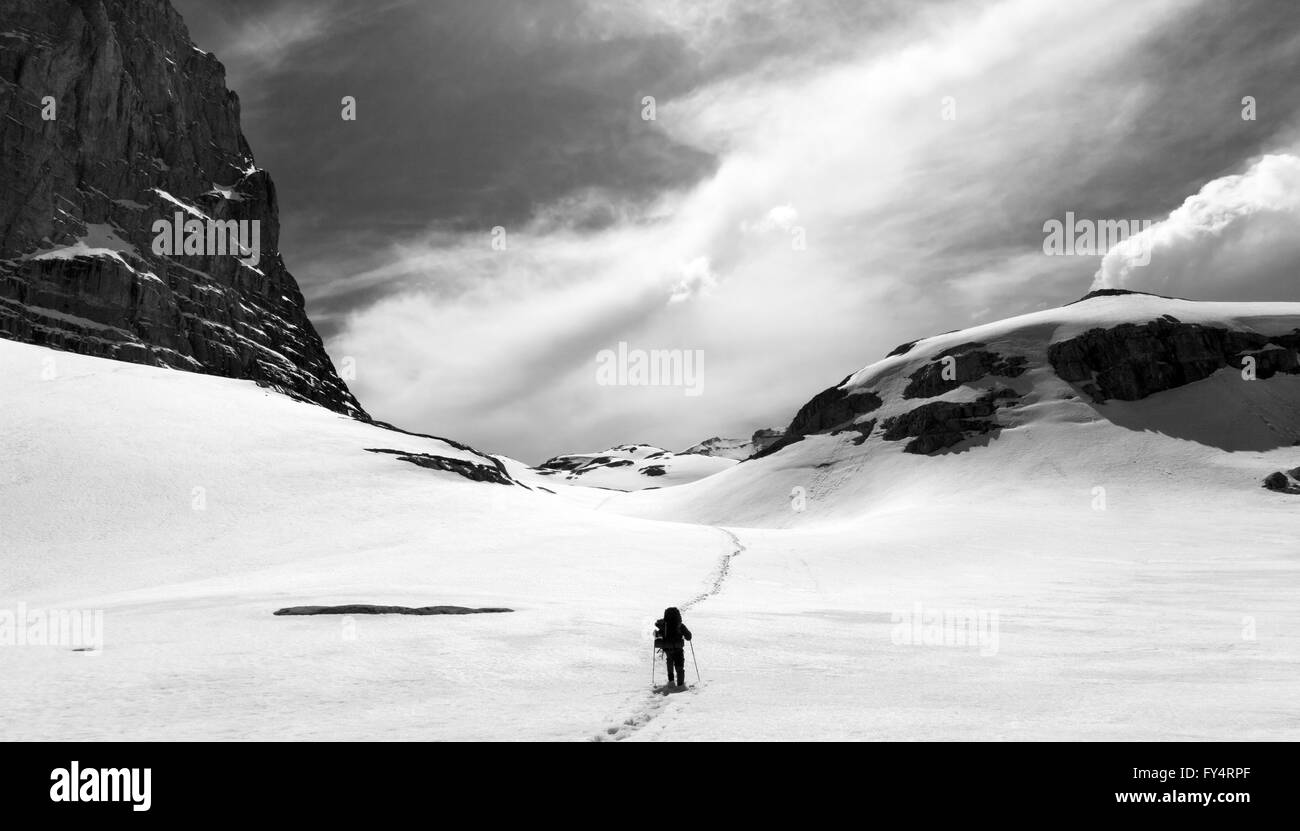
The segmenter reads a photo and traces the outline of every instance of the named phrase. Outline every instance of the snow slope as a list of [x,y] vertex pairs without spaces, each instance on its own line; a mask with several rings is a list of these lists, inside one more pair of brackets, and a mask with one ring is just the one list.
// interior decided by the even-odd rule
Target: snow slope
[[[726,640],[703,654],[708,690],[671,719],[653,720],[633,738],[878,739],[1035,739],[1118,740],[1295,739],[1300,736],[1300,610],[1300,497],[1261,490],[1263,475],[1300,466],[1300,377],[1282,375],[1247,383],[1233,370],[1137,401],[1092,405],[1044,365],[1046,347],[1087,330],[1173,314],[1182,321],[1282,335],[1300,325],[1298,304],[1210,304],[1135,296],[1102,298],[929,339],[846,378],[845,389],[877,389],[885,403],[868,417],[882,419],[919,402],[899,399],[905,378],[946,349],[975,340],[1002,354],[1025,356],[1030,368],[1019,378],[995,380],[1025,393],[1020,407],[998,413],[1006,427],[934,455],[912,455],[875,434],[859,445],[853,431],[810,436],[773,454],[679,489],[615,496],[604,508],[643,515],[799,530],[733,529],[748,547],[726,589],[691,617],[692,625]],[[911,622],[970,612],[998,615],[996,650],[907,640]],[[943,397],[960,400],[974,395],[965,388]]]
[[[1300,377],[1279,375],[1244,388],[1228,372],[1138,401],[1092,405],[1040,363],[1044,348],[1072,329],[1161,312],[1172,302],[1143,299],[1125,305],[1094,301],[925,341],[848,379],[882,392],[882,410],[902,406],[892,388],[947,346],[977,339],[1030,365],[1009,382],[1024,394],[1001,430],[933,455],[911,455],[873,433],[819,434],[690,484],[631,494],[560,485],[555,493],[472,481],[365,450],[372,447],[475,459],[473,451],[360,423],[242,382],[94,359],[0,341],[0,607],[104,609],[105,649],[97,656],[59,647],[0,647],[0,736],[5,738],[554,739],[1300,739],[1300,497],[1259,488],[1263,474],[1300,465],[1300,449],[1284,442],[1294,425]],[[651,695],[649,623],[668,604],[684,607],[703,683],[678,696]],[[509,606],[515,613],[456,617],[273,617],[283,605],[349,604]],[[1195,304],[1176,315],[1288,332],[1300,307]],[[978,642],[962,642],[962,616],[977,622]],[[792,488],[805,488],[803,510],[794,510]]]
[[[649,647],[643,631],[667,603],[699,593],[728,547],[727,537],[710,528],[650,523],[597,514],[546,493],[467,480],[453,473],[429,470],[365,448],[384,448],[473,459],[453,446],[371,426],[239,381],[109,361],[0,340],[0,549],[3,559],[0,608],[104,610],[105,646],[98,656],[59,647],[0,647],[1,737],[8,739],[378,738],[383,739],[586,738],[633,706]],[[275,618],[278,607],[347,604],[506,606],[515,613],[458,617]]]

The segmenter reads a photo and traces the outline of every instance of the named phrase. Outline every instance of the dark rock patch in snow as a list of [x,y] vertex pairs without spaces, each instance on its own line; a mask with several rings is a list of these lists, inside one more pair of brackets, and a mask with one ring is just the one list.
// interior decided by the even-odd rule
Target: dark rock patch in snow
[[886,358],[898,356],[905,354],[911,350],[919,341],[919,339],[901,344],[886,354]]
[[544,462],[538,466],[538,470],[542,472],[549,472],[571,470],[588,463],[589,459],[580,457],[568,456],[558,456]]
[[859,446],[867,440],[874,429],[877,423],[876,419],[871,419],[860,424],[853,424],[841,429],[834,431],[831,435],[838,435],[845,432],[854,431],[860,435],[852,439],[852,443]]
[[500,461],[490,457],[484,457],[492,464],[481,464],[465,460],[423,453],[414,453],[392,449],[376,448],[365,448],[369,452],[395,455],[399,459],[426,468],[452,472],[474,481],[488,482],[504,485],[520,485],[508,473]]
[[954,356],[962,354],[972,350],[984,348],[987,344],[977,341],[971,341],[944,349],[935,355],[937,357]]
[[[982,343],[974,342],[947,349],[938,354],[932,362],[927,364],[909,376],[909,382],[902,394],[905,399],[936,397],[965,384],[991,375],[1010,378],[1019,377],[1026,369],[1026,358],[1019,356],[1004,357],[994,352],[985,350]],[[943,358],[952,358],[951,363]],[[950,366],[952,371],[944,373]]]
[[879,395],[871,391],[850,392],[839,387],[833,387],[818,394],[798,411],[785,433],[786,438],[792,435],[803,436],[821,432],[838,427],[849,421],[878,409],[883,403]]
[[1242,370],[1248,356],[1254,359],[1255,377],[1263,381],[1278,373],[1300,374],[1300,328],[1289,334],[1275,336],[1176,322],[1162,317],[1144,324],[1123,324],[1109,329],[1097,328],[1049,346],[1048,360],[1061,379],[1077,385],[1098,404],[1113,399],[1132,401],[1204,379],[1226,366]]
[[778,441],[784,436],[781,430],[769,428],[762,428],[752,433],[751,440],[756,452],[760,452]]
[[907,413],[887,419],[883,424],[883,438],[888,441],[911,439],[904,447],[904,452],[916,454],[931,454],[955,445],[969,437],[993,432],[1001,428],[993,417],[1004,399],[1019,398],[1015,391],[1000,389],[988,393],[973,401],[967,402],[936,401],[922,405]]
[[[1293,482],[1288,478],[1288,474],[1280,471],[1276,471],[1268,475],[1263,481],[1263,487],[1272,491],[1294,494],[1300,494],[1300,484]],[[1300,468],[1289,470],[1290,478],[1300,480]]]
[[872,391],[848,391],[842,387],[853,376],[847,376],[840,384],[825,390],[815,396],[799,410],[781,438],[755,454],[752,458],[757,459],[777,452],[781,449],[801,440],[808,435],[826,432],[839,427],[879,408],[883,402],[879,395]]
[[457,615],[513,612],[513,609],[496,607],[474,608],[455,606],[434,606],[420,607],[384,606],[365,604],[349,604],[337,606],[299,606],[283,608],[273,612],[278,616],[307,615],[350,615],[367,614],[371,615],[384,614],[422,615]]

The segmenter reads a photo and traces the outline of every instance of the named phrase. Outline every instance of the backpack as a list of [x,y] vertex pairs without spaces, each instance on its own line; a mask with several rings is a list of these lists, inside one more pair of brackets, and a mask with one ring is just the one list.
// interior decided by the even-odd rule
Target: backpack
[[681,632],[682,617],[679,609],[675,607],[670,607],[664,610],[664,615],[657,628],[657,636],[655,640],[655,647],[661,649],[680,649],[685,645]]

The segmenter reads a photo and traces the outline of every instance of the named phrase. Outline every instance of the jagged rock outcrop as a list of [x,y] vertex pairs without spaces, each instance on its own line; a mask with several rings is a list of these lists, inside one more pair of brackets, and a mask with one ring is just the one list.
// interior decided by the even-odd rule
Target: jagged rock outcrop
[[847,376],[838,384],[819,393],[800,408],[779,440],[775,441],[754,455],[755,459],[770,455],[810,435],[831,430],[854,420],[879,408],[884,401],[874,391],[850,391],[842,388],[851,376]]
[[850,441],[855,445],[860,446],[869,438],[874,430],[877,423],[876,419],[871,419],[866,422],[851,424],[844,428],[832,432],[832,435],[838,435],[845,432],[856,432],[858,435]]
[[[226,89],[223,64],[194,45],[178,13],[164,0],[3,0],[0,40],[0,337],[91,355],[252,380],[349,415],[367,417],[337,373],[304,309],[304,297],[280,257],[277,194],[271,178],[257,167],[239,127],[239,98]],[[258,261],[242,264],[233,253],[154,254],[155,221],[174,220],[179,212],[183,220],[258,222]]]
[[520,484],[511,477],[503,464],[496,458],[479,454],[484,459],[482,463],[434,454],[410,452],[384,448],[365,448],[369,452],[394,455],[399,459],[425,468],[455,473],[469,480],[511,486]]
[[1017,392],[1006,389],[997,389],[989,392],[972,401],[964,402],[937,401],[924,404],[906,413],[886,419],[882,424],[882,438],[887,441],[911,440],[904,447],[904,452],[916,454],[929,454],[955,445],[967,438],[996,431],[1001,427],[993,416],[1005,400],[1018,398]]
[[1282,492],[1288,491],[1291,487],[1291,485],[1287,475],[1280,471],[1276,471],[1266,476],[1263,482],[1263,487],[1270,490]]
[[909,352],[921,339],[909,341],[899,345],[886,354],[885,358],[900,356]]
[[1269,337],[1261,334],[1180,322],[1170,314],[1143,324],[1123,324],[1110,328],[1096,328],[1048,347],[1048,361],[1061,378],[1078,386],[1100,404],[1110,399],[1136,401],[1155,393],[1199,381],[1226,367],[1243,369],[1245,357],[1253,357],[1256,379],[1267,379],[1277,373],[1300,374],[1300,362],[1295,351],[1300,348],[1300,328],[1289,334]]
[[784,434],[782,430],[770,428],[762,428],[754,432],[751,437],[751,442],[756,452],[763,450],[780,439]]
[[793,435],[802,436],[820,432],[834,428],[861,415],[868,414],[881,406],[883,400],[873,391],[847,391],[841,386],[848,381],[847,376],[839,385],[827,389],[816,395],[797,412],[784,434],[787,438]]
[[1027,368],[1026,358],[1019,356],[1004,357],[983,348],[985,344],[976,341],[947,349],[936,355],[934,359],[909,376],[909,382],[902,394],[904,399],[936,397],[965,384],[991,375],[1001,377],[1012,378],[1020,376]]

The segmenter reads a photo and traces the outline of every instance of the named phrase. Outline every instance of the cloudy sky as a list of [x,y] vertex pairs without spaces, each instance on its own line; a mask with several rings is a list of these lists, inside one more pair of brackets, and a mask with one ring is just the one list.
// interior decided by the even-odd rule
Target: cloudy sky
[[[528,460],[637,440],[678,449],[704,438],[784,425],[805,400],[904,341],[1074,300],[1094,287],[1125,287],[1199,299],[1300,299],[1300,12],[1293,0],[1092,0],[1088,2],[856,0],[175,0],[198,45],[218,55],[242,101],[245,134],[280,189],[283,252],[335,361],[355,360],[354,392],[375,417]],[[597,384],[597,354],[624,341],[630,349],[703,350],[703,395],[679,388]],[[1151,221],[1142,246],[1101,256],[1047,256],[1043,224],[1069,212],[1081,219]],[[342,120],[340,98],[356,97],[356,121]]]

